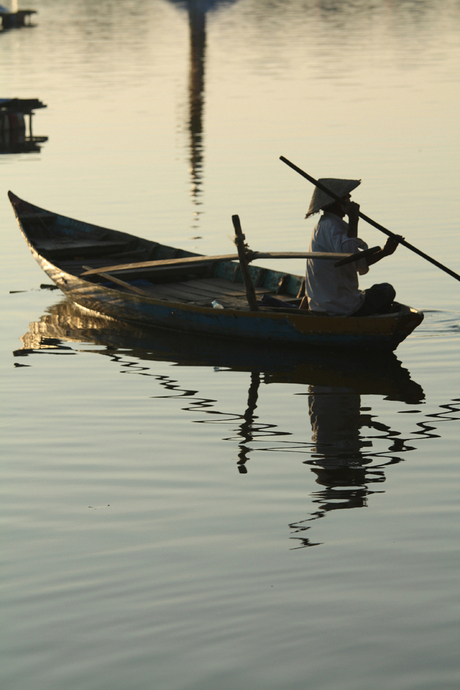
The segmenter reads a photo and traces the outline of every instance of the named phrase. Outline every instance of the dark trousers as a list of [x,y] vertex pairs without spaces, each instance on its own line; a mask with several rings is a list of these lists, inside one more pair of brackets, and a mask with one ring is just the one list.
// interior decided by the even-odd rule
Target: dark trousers
[[359,310],[355,312],[352,316],[366,316],[371,314],[380,313],[380,314],[389,312],[396,295],[394,288],[389,283],[384,283],[380,284],[376,284],[364,291],[365,297],[364,301]]

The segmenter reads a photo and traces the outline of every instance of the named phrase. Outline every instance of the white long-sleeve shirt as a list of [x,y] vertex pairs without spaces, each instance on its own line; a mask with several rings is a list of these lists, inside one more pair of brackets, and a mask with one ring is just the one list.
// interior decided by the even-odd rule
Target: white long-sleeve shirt
[[[359,288],[358,273],[362,275],[368,272],[367,262],[362,260],[338,268],[334,267],[334,261],[319,259],[308,259],[306,270],[306,293],[308,297],[310,310],[330,315],[348,316],[357,311],[361,306],[364,300],[364,294]],[[359,238],[351,238],[347,236],[348,224],[335,214],[324,212],[313,231],[309,251],[353,253],[368,248],[367,244]]]

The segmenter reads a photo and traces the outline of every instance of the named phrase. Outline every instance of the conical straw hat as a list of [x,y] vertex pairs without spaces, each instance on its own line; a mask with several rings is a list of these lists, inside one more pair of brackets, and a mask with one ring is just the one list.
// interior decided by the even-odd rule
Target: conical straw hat
[[[318,180],[323,186],[327,188],[336,195],[341,198],[347,195],[358,186],[359,186],[362,180],[354,180],[330,178],[323,178]],[[326,206],[334,202],[336,200],[317,187],[315,187],[307,214],[306,213],[306,218],[316,213]]]

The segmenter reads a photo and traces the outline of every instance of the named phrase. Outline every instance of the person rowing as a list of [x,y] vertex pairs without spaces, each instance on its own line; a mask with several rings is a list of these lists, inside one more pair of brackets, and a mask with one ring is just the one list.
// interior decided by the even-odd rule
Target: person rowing
[[[392,234],[383,246],[369,256],[343,266],[335,267],[333,262],[308,259],[306,267],[305,296],[300,305],[300,309],[308,309],[312,312],[333,316],[365,316],[376,313],[388,313],[391,309],[396,294],[393,286],[388,283],[376,284],[365,290],[360,290],[358,275],[365,275],[371,266],[385,257],[392,255],[403,238]],[[362,182],[359,180],[325,178],[318,181],[341,199],[336,201],[324,191],[315,186],[306,219],[322,210],[322,214],[312,233],[309,251],[316,252],[331,252],[354,253],[368,248],[367,244],[358,237],[359,204],[351,200],[351,192]],[[344,216],[348,216],[348,223],[344,220]]]

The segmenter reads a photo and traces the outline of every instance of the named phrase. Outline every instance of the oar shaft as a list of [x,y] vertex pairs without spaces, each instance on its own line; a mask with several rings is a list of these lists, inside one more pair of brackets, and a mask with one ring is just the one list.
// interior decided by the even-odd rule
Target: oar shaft
[[[400,239],[400,243],[407,248],[447,273],[460,282],[460,275],[442,264],[432,257],[428,255],[404,239]],[[339,196],[330,190],[324,185],[294,164],[283,156],[280,156],[280,160],[304,177],[321,190],[325,192],[334,199],[339,201],[341,200]],[[360,210],[359,216],[368,223],[388,236],[393,237],[397,235],[381,225],[364,214]]]
[[[239,254],[233,254],[231,255],[223,255],[211,256],[201,255],[176,259],[156,260],[134,263],[121,264],[103,267],[105,271],[110,273],[122,271],[128,273],[145,269],[152,272],[172,269],[202,266],[220,261],[228,261],[239,260]],[[260,259],[305,259],[310,258],[336,261],[342,258],[352,256],[348,253],[310,252],[265,252],[249,251],[247,258],[248,263]],[[81,278],[100,273],[101,268],[90,268],[81,274]]]
[[[96,275],[98,275],[104,278],[109,281],[119,285],[125,288],[130,291],[143,296],[151,296],[147,292],[140,289],[106,272],[102,271],[97,271]],[[83,266],[83,267],[90,271],[89,267]]]
[[[439,268],[459,281],[460,281],[460,275],[455,272],[421,250],[404,239],[400,239],[400,244],[401,244],[410,250]],[[374,227],[389,236],[394,236],[395,234],[385,228],[364,214],[359,212],[360,217]]]

